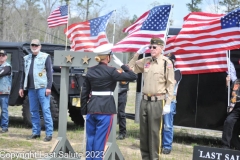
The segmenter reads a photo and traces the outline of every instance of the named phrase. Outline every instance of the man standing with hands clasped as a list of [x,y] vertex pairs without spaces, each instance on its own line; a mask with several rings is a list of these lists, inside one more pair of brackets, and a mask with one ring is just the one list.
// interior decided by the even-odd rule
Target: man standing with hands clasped
[[33,139],[39,138],[41,130],[39,110],[41,107],[45,124],[46,132],[46,137],[44,138],[44,142],[51,141],[52,137],[53,129],[53,123],[50,108],[50,98],[52,83],[52,66],[51,57],[46,53],[40,52],[41,46],[39,39],[33,39],[30,46],[32,53],[28,55],[24,56],[24,72],[25,74],[22,79],[20,86],[19,95],[22,97],[24,97],[23,89],[28,91],[28,96],[29,100],[31,117],[32,125],[32,135],[27,138],[28,140]]
[[11,70],[11,66],[7,61],[6,63],[7,58],[7,54],[5,50],[0,50],[0,99],[1,115],[1,119],[0,119],[2,131],[1,129],[0,133],[3,133],[8,132],[8,125],[9,121],[8,110],[8,106],[9,96],[11,89],[12,81]]
[[[162,54],[164,46],[164,41],[159,38],[152,38],[149,45],[142,46],[137,52],[129,63],[130,68],[132,68],[135,73],[145,73],[143,78],[144,82],[143,91],[143,95],[140,106],[140,147],[142,158],[144,160],[156,160],[160,159],[162,140],[162,115],[170,113],[170,105],[173,97],[174,83],[174,71],[172,62],[166,57]],[[150,49],[151,57],[147,57],[139,60],[138,59],[139,54],[143,54],[148,48]],[[166,94],[168,95],[166,99]]]

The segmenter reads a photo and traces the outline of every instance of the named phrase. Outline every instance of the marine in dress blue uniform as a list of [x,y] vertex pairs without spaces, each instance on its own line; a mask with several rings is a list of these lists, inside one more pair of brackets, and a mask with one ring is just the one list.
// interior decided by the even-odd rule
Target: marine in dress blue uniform
[[[86,108],[87,115],[86,118],[86,133],[87,137],[86,152],[86,160],[94,160],[103,159],[103,155],[105,146],[108,139],[109,134],[111,130],[113,120],[113,116],[117,113],[116,107],[113,95],[117,82],[118,81],[131,81],[137,79],[137,75],[133,72],[125,65],[115,56],[112,57],[111,52],[112,44],[107,44],[97,47],[94,51],[97,55],[95,59],[99,64],[88,69],[82,88],[81,97],[81,108]],[[121,67],[125,72],[120,72],[114,67],[107,66],[110,61],[113,57],[113,61]]]

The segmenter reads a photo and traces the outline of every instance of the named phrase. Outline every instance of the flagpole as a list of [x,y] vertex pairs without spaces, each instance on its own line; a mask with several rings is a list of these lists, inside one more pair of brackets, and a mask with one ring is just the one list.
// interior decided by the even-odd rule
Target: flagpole
[[[68,32],[68,28],[69,16],[69,1],[67,1],[68,9],[68,15],[67,22],[67,26],[66,29],[67,27],[67,32],[66,33]],[[65,51],[67,51],[67,34],[66,34],[66,38],[65,43],[66,41],[65,46]]]
[[113,37],[112,44],[114,44],[115,31],[116,18],[116,10],[114,10],[115,14],[114,18],[114,22],[113,33]]
[[[226,53],[228,58],[227,61],[228,70],[228,74],[231,78],[230,65],[230,50],[226,51]],[[229,107],[230,101],[230,82],[229,80],[227,86],[228,84],[228,103],[227,103]]]
[[[165,44],[167,42],[168,34],[170,26],[170,23],[169,23],[171,15],[172,15],[172,9],[174,6],[172,3],[171,8],[168,19],[166,31],[165,38]],[[165,47],[164,48],[165,50]]]

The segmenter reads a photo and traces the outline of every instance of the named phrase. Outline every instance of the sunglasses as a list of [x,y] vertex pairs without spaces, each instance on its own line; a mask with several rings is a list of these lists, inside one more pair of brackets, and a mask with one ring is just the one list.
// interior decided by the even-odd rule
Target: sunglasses
[[4,54],[0,54],[0,57],[5,57],[5,55]]
[[156,46],[149,46],[149,49],[153,49],[151,48],[155,49],[158,47]]
[[40,45],[35,44],[31,44],[32,47],[38,47]]

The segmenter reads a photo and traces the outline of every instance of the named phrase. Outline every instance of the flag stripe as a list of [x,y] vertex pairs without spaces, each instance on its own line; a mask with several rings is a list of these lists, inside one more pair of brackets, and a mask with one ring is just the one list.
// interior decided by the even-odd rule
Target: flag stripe
[[94,48],[104,42],[107,42],[107,38],[105,34],[106,33],[103,33],[97,37],[89,39],[78,38],[74,39],[74,43],[72,43],[71,47],[80,49],[81,48],[85,48],[83,47],[87,48],[89,47]]
[[113,11],[106,15],[96,18],[83,22],[76,23],[69,26],[67,31],[67,29],[63,30],[71,42],[71,50],[74,51],[78,51],[91,52],[97,47],[101,45],[109,43],[105,32],[108,21],[113,12]]
[[47,19],[49,29],[50,28],[51,28],[65,24],[69,23],[68,22],[68,5],[64,5],[66,6],[61,6],[59,7],[51,13]]
[[213,72],[222,72],[227,71],[227,64],[226,51],[228,50],[240,48],[239,23],[239,9],[236,10],[225,15],[219,14],[214,14],[199,12],[195,12],[191,13],[184,18],[184,22],[183,27],[178,35],[168,39],[165,51],[165,54],[173,52],[176,56],[176,67],[180,69],[183,74],[195,74]]
[[[240,42],[239,31],[238,27],[235,27],[223,29],[222,30],[220,18],[224,16],[222,15],[217,16],[216,14],[206,14],[208,13],[203,14],[196,12],[197,13],[193,13],[189,14],[185,20],[183,27],[179,34],[175,39],[173,44],[170,45],[172,46],[166,46],[166,53],[171,52],[176,52],[181,49],[181,52],[186,51],[191,51],[191,52],[199,50],[199,49],[204,51],[203,52],[207,50],[214,51],[227,50],[236,48],[240,47],[239,40]],[[204,23],[201,19],[205,19]],[[202,48],[199,47],[204,47]]]
[[131,30],[135,30],[135,28],[140,28],[142,23],[145,21],[149,13],[149,11],[146,12],[137,19],[135,23],[127,28],[126,28],[122,31],[127,33],[133,31]]
[[[177,60],[184,61],[193,61],[194,62],[196,60],[200,60],[202,58],[207,59],[211,58],[215,58],[216,57],[216,53],[209,55],[194,56],[188,57],[181,57],[183,56],[179,57],[179,59]],[[219,58],[222,57],[226,57],[226,53],[221,53],[223,54],[217,54],[218,59]]]
[[226,72],[226,69],[224,65],[222,68],[217,65],[216,67],[220,67],[218,68],[214,68],[210,70],[206,69],[203,69],[207,67],[197,68],[193,68],[190,70],[185,70],[180,72],[184,75],[190,74],[194,74],[209,73],[222,72]]
[[160,5],[162,6],[157,6],[141,15],[132,25],[127,28],[126,27],[123,31],[129,34],[122,40],[120,42],[116,43],[112,49],[113,52],[134,52],[138,51],[140,47],[144,45],[149,44],[151,38],[154,37],[158,37],[164,39],[166,35],[168,21],[171,9],[171,5]]
[[[194,50],[180,50],[174,53],[176,57],[175,67],[181,70],[182,74],[196,74],[205,73],[222,72],[227,71],[226,51],[218,51],[210,50],[206,51],[200,50],[202,49],[196,50],[194,46]],[[171,45],[174,41],[175,36],[170,38],[167,41],[167,46]]]

